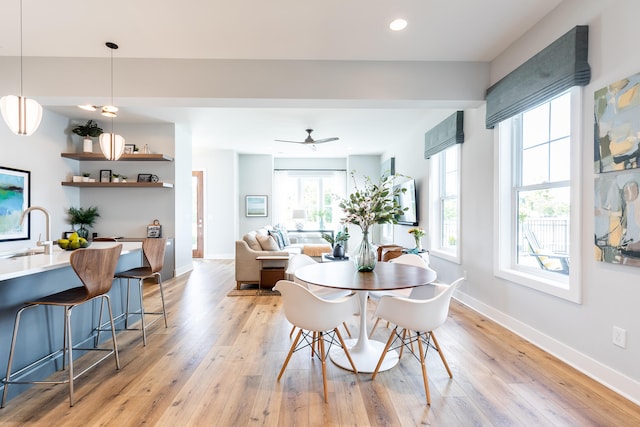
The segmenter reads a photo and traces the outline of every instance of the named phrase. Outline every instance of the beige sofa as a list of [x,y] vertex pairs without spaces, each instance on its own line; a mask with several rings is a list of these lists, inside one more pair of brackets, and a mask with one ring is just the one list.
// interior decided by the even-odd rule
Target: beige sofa
[[[260,272],[261,262],[255,258],[262,256],[289,256],[293,254],[301,254],[304,244],[291,243],[287,240],[289,244],[280,249],[275,237],[268,233],[275,231],[270,227],[265,227],[260,229],[252,231],[244,235],[242,239],[236,241],[235,252],[235,277],[237,289],[240,289],[242,284],[256,284],[260,282]],[[276,263],[286,269],[287,265],[287,261],[269,261],[273,267]]]

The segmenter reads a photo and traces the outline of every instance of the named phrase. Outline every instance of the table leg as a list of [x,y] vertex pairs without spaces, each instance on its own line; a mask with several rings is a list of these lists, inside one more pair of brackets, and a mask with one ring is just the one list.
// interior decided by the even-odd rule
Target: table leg
[[[368,291],[358,291],[358,296],[360,304],[360,329],[358,338],[345,340],[348,349],[358,371],[364,373],[373,373],[386,343],[375,340],[370,340],[368,336],[367,321],[367,313]],[[352,370],[351,366],[344,352],[339,347],[333,347],[330,353],[331,360],[337,365],[348,370]],[[391,350],[387,355],[379,371],[388,370],[397,364],[399,360],[398,354],[395,350]]]

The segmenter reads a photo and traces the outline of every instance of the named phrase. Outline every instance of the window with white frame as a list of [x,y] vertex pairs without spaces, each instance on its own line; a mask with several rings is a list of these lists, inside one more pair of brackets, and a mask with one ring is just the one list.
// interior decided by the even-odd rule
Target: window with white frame
[[430,254],[444,258],[460,263],[460,203],[459,199],[460,177],[460,144],[456,144],[432,156],[430,160],[430,166],[431,170],[430,177],[431,188],[430,193],[431,202],[430,223],[429,229],[430,233]]
[[575,276],[578,251],[570,248],[579,248],[577,242],[579,238],[578,208],[571,210],[571,206],[578,206],[579,195],[580,143],[578,136],[579,122],[580,90],[575,88],[561,94],[533,108],[500,123],[498,135],[498,160],[496,241],[498,252],[497,275],[530,287],[577,302],[580,298],[579,282]]

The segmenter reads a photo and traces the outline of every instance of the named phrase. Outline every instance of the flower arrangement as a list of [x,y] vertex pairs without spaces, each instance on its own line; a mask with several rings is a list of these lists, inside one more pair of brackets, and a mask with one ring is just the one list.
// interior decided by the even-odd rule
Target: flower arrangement
[[[369,177],[365,177],[365,183],[364,188],[360,189],[355,185],[355,192],[349,195],[349,197],[340,201],[339,206],[347,215],[341,219],[341,223],[345,223],[358,225],[365,234],[372,224],[397,223],[397,219],[406,209],[401,208],[397,200],[397,196],[406,189],[392,186],[393,177],[388,175],[381,178],[377,184],[374,184]],[[352,171],[351,176],[355,183],[355,173]]]
[[423,228],[419,227],[415,228],[412,228],[408,230],[408,233],[414,235],[414,238],[418,239],[424,236],[425,234],[425,232]]

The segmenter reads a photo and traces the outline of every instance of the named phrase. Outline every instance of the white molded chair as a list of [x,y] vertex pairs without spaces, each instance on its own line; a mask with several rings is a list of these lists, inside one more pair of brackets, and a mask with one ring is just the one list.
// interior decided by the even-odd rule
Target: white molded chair
[[[375,315],[397,325],[392,331],[372,376],[372,381],[376,376],[388,351],[396,340],[400,339],[400,358],[405,347],[420,360],[427,403],[431,404],[425,361],[426,354],[430,347],[438,352],[450,378],[452,378],[452,374],[433,331],[443,324],[447,318],[449,310],[451,297],[455,289],[465,278],[459,278],[447,287],[445,291],[438,294],[434,298],[423,300],[416,300],[408,298],[386,296],[382,298],[376,310]],[[418,342],[419,356],[413,350],[413,342]]]
[[[437,279],[437,273],[429,267],[425,260],[420,256],[416,254],[404,254],[389,261],[390,262],[416,266],[422,268],[429,270],[432,274],[431,283]],[[416,299],[425,299],[432,298],[437,293],[446,288],[441,285],[429,285],[425,286],[420,286],[412,288],[407,298]],[[375,296],[381,297],[386,295],[393,296],[406,297],[407,295],[401,292],[395,291],[374,291],[376,292],[369,292]],[[376,318],[374,325],[369,334],[371,337],[379,322],[380,318]],[[387,327],[390,325],[387,322]]]
[[[339,331],[338,326],[353,314],[354,308],[358,303],[356,294],[334,300],[325,300],[315,295],[304,286],[287,280],[280,280],[274,288],[280,292],[282,296],[285,315],[289,322],[299,329],[286,358],[277,379],[279,382],[293,353],[308,346],[311,348],[312,355],[317,354],[321,361],[322,367],[324,394],[324,399],[327,403],[326,361],[327,355],[332,345],[338,345],[342,347],[355,373],[358,373]],[[325,350],[325,341],[329,343],[329,348]],[[316,343],[318,350],[314,350]]]
[[[330,300],[340,298],[351,295],[353,292],[349,290],[340,290],[326,287],[311,285],[296,278],[295,275],[295,271],[299,268],[318,263],[312,258],[305,254],[294,254],[289,260],[287,269],[285,272],[285,278],[290,281],[297,283],[305,287],[318,296],[324,299]],[[343,325],[349,337],[351,338],[351,334],[345,321]],[[297,328],[293,326],[290,335],[290,339]],[[357,314],[360,311],[356,311]]]

